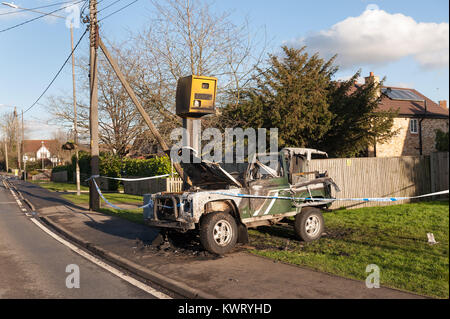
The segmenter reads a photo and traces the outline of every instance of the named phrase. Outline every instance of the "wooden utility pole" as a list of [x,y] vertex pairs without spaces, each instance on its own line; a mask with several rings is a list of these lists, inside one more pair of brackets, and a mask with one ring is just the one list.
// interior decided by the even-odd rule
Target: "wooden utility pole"
[[[115,59],[112,57],[102,41],[100,37],[98,39],[98,43],[101,49],[114,71],[133,102],[145,121],[150,130],[160,145],[164,152],[169,151],[169,147],[159,133],[145,110],[140,103],[127,81],[125,77],[121,71]],[[180,177],[184,176],[183,175],[183,171],[179,163],[174,163],[175,168]]]
[[[24,156],[24,124],[23,109],[21,112],[21,120],[22,124],[21,141],[22,139],[21,148],[21,153],[23,158]],[[23,166],[24,170],[23,179],[26,180],[26,162],[27,161],[23,160]]]
[[14,109],[15,124],[16,138],[17,156],[18,156],[17,160],[18,164],[18,169],[20,173],[21,167],[21,162],[20,155],[21,157],[20,146],[20,135],[17,112],[16,107]]
[[[79,163],[78,140],[77,118],[76,93],[75,70],[74,64],[75,66],[75,61],[74,54],[72,54],[72,68],[73,96],[74,118],[74,139],[76,159],[76,177],[77,195],[80,196],[80,173]],[[72,52],[74,51],[73,32],[73,26],[72,22],[70,27],[71,37],[71,46]]]
[[5,157],[6,171],[8,174],[9,168],[8,161],[8,157],[7,142],[5,137],[4,147],[5,149]]
[[[98,84],[97,61],[97,50],[99,38],[98,34],[97,13],[97,0],[90,0],[89,8],[90,7],[90,54],[90,137],[91,171],[91,175],[99,175],[99,157],[98,134]],[[100,207],[100,202],[99,195],[93,183],[93,180],[90,181],[89,195],[89,210],[98,210]]]

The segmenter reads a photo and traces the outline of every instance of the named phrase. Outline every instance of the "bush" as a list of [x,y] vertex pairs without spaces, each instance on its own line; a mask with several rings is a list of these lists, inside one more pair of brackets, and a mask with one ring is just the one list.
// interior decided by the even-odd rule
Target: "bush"
[[59,165],[61,166],[57,166],[52,169],[52,173],[60,172],[63,171],[67,171],[68,182],[69,181],[73,181],[74,172],[72,169],[72,165]]
[[[135,159],[123,158],[107,153],[101,153],[99,157],[99,171],[101,176],[115,177],[134,176],[149,177],[159,175],[169,174],[171,170],[171,163],[169,157],[166,156],[149,159]],[[79,152],[79,159],[80,173],[90,176],[91,175],[90,162],[91,156],[86,152]],[[117,190],[120,183],[120,181],[112,180],[108,180],[108,185],[110,190]],[[76,168],[76,158],[75,154],[72,158],[71,171],[74,172]]]
[[435,136],[435,147],[437,151],[442,152],[448,152],[449,150],[449,132],[444,132],[439,129],[435,131],[436,135]]

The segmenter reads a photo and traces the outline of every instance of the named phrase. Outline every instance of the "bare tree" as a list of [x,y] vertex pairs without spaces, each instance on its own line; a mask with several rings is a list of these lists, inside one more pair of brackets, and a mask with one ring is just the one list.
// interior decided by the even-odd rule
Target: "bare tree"
[[[143,106],[166,141],[170,142],[168,137],[172,129],[181,125],[181,119],[175,115],[175,97],[177,81],[181,77],[193,74],[198,75],[216,76],[219,81],[217,101],[218,106],[235,103],[239,100],[239,92],[252,76],[256,66],[260,65],[265,48],[265,37],[250,32],[248,23],[238,26],[232,23],[228,13],[218,14],[213,13],[208,2],[199,0],[170,0],[163,2],[151,1],[155,9],[148,28],[130,35],[130,41],[118,44],[108,43],[121,68],[141,102]],[[99,115],[100,141],[113,152],[124,156],[127,152],[129,144],[133,144],[134,153],[148,154],[154,152],[155,142],[115,75],[106,63],[103,57],[99,54]],[[83,57],[78,64],[84,75],[81,89],[84,93],[84,98],[78,98],[78,121],[81,134],[88,135],[88,96],[87,59]],[[51,111],[57,121],[62,121],[69,125],[73,122],[72,99],[63,97],[56,97],[49,101]],[[205,123],[214,124],[214,116]]]
[[21,132],[18,129],[14,114],[14,112],[7,112],[1,115],[0,123],[0,127],[3,135],[8,147],[8,151],[15,151],[16,149],[17,141],[20,136]]

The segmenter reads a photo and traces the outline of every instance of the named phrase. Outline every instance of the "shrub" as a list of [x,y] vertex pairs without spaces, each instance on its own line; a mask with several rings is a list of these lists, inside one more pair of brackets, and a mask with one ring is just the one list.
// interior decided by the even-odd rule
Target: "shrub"
[[435,139],[435,147],[437,151],[444,152],[448,152],[449,150],[449,132],[443,132],[443,131],[439,129],[434,132],[436,132]]
[[52,169],[52,173],[60,172],[63,171],[67,171],[67,176],[69,181],[73,181],[74,172],[72,168],[72,165],[59,165],[61,166],[57,166]]
[[[171,163],[169,157],[166,156],[162,157],[157,157],[150,159],[137,159],[123,158],[107,153],[101,153],[99,157],[99,171],[101,176],[115,177],[132,176],[139,176],[143,177],[169,174],[171,170]],[[91,156],[86,152],[79,152],[79,161],[80,171],[82,174],[91,175],[90,162]],[[115,180],[108,180],[108,186],[110,190],[117,190],[120,182]],[[74,172],[76,167],[76,158],[74,154],[72,157],[71,171]]]

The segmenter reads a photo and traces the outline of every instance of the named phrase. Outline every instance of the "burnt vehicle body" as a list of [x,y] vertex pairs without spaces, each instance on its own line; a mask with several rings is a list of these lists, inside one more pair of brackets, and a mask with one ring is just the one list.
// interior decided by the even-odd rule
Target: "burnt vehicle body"
[[[187,191],[176,193],[159,193],[151,195],[152,205],[144,211],[144,219],[149,226],[176,229],[183,231],[198,229],[200,233],[200,240],[205,249],[213,253],[222,254],[232,249],[237,242],[247,242],[247,228],[275,224],[286,217],[295,216],[294,228],[297,235],[301,240],[310,241],[320,238],[324,225],[321,210],[329,207],[333,202],[332,187],[339,191],[338,187],[326,173],[312,172],[305,171],[313,154],[326,156],[326,153],[314,149],[298,148],[285,148],[278,153],[256,154],[243,173],[229,173],[221,168],[219,164],[199,160],[181,164],[185,172],[191,180],[193,186]],[[277,160],[276,168],[270,168],[257,159],[264,156],[276,156]],[[280,199],[279,197],[295,197],[304,199]],[[309,200],[308,198],[321,199],[325,200]]]

